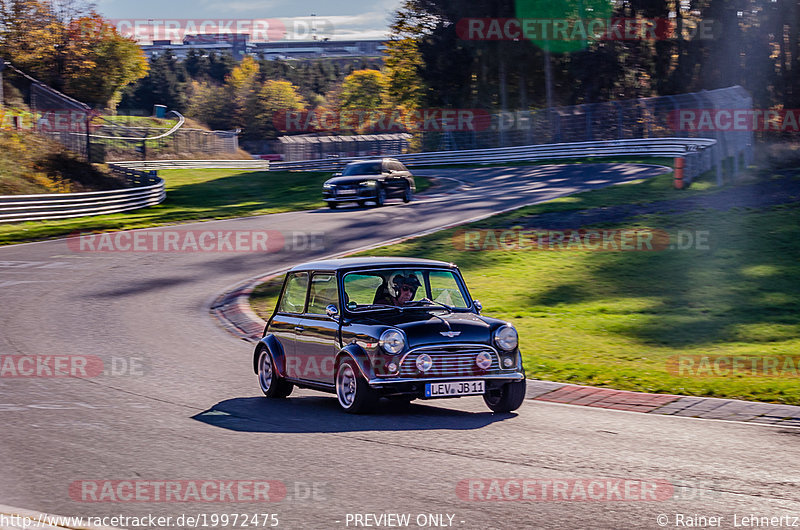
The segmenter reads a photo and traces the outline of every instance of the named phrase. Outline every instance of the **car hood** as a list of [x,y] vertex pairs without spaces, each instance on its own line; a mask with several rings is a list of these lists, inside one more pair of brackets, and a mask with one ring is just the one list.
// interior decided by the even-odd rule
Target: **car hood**
[[384,325],[394,327],[404,331],[409,342],[409,347],[428,344],[465,343],[474,343],[491,344],[492,330],[502,322],[479,316],[473,313],[447,313],[443,311],[429,311],[407,310],[403,312],[389,312],[379,315],[373,314],[366,318],[357,320],[363,324]]
[[351,176],[346,176],[334,177],[326,181],[325,184],[338,185],[346,185],[357,184],[363,181],[368,180],[377,180],[382,177],[379,175],[353,175]]

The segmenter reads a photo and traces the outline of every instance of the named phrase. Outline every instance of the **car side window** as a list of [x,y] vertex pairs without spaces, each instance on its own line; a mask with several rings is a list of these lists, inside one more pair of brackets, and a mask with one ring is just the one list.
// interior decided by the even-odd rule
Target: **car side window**
[[327,306],[332,304],[339,308],[336,278],[334,274],[314,274],[311,280],[311,284],[309,294],[308,313],[320,315],[325,315]]
[[293,274],[288,280],[281,300],[279,304],[279,311],[286,313],[304,313],[308,283],[308,273],[302,272]]

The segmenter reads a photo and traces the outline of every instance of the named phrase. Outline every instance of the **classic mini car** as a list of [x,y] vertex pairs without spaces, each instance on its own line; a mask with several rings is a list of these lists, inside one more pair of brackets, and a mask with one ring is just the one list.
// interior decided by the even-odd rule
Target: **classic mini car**
[[438,261],[403,258],[348,258],[313,262],[296,266],[286,274],[278,303],[254,352],[253,365],[262,391],[268,398],[283,398],[291,393],[294,386],[335,393],[342,409],[354,413],[366,412],[382,397],[400,401],[481,395],[491,411],[506,412],[517,409],[523,402],[526,386],[516,330],[510,323],[480,315],[481,304],[471,298],[457,265]]
[[363,207],[368,201],[374,202],[376,206],[383,206],[387,198],[396,197],[400,198],[407,203],[411,201],[416,190],[413,176],[403,164],[394,158],[384,158],[382,159],[357,161],[349,163],[341,173],[337,173],[323,184],[323,199],[330,208],[336,208],[338,204],[345,202],[356,202]]

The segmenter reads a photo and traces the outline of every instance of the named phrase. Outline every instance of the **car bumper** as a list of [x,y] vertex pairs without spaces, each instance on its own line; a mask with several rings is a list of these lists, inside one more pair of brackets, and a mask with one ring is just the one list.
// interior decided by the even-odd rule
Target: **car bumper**
[[359,190],[354,194],[343,195],[339,193],[327,192],[323,192],[323,200],[326,202],[350,202],[366,200],[375,200],[377,196],[377,192],[373,189],[373,190],[362,189],[364,190]]
[[383,395],[413,395],[419,398],[424,398],[425,392],[425,384],[432,383],[454,381],[484,380],[486,384],[486,390],[490,390],[495,389],[507,383],[513,382],[524,381],[525,377],[524,372],[514,372],[495,374],[488,374],[480,376],[464,376],[421,378],[373,378],[368,381],[369,386]]

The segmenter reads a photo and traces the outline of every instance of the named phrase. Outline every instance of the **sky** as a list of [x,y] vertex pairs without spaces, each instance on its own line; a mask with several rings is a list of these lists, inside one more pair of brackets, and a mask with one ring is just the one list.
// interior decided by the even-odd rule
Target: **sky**
[[[309,40],[312,33],[310,20],[315,20],[314,24],[319,38],[327,37],[333,40],[368,39],[382,39],[387,37],[389,24],[393,11],[400,6],[400,0],[376,0],[370,1],[346,0],[135,0],[93,0],[97,10],[106,18],[118,21],[161,21],[194,20],[198,25],[203,21],[239,19],[246,20],[280,19],[280,24],[290,29],[287,39]],[[312,19],[311,14],[317,15]]]

